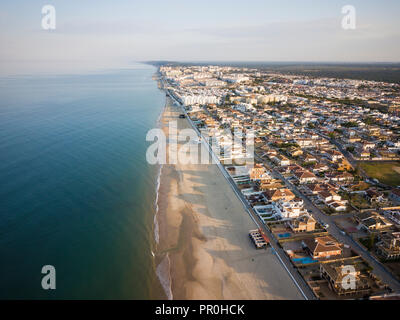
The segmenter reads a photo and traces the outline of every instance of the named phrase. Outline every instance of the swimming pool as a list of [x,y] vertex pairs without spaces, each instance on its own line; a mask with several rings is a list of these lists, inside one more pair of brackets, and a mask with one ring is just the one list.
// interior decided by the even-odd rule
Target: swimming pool
[[314,260],[310,257],[305,257],[303,258],[295,258],[294,257],[293,262],[303,264],[309,264],[313,263],[318,262],[318,260]]
[[291,233],[285,233],[283,234],[278,234],[278,237],[281,238],[287,238],[291,236]]

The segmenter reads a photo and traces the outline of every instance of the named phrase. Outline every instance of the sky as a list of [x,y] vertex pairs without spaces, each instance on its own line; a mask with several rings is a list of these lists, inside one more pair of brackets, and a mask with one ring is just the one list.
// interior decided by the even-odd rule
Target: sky
[[[44,0],[0,0],[0,74],[67,73],[82,72],[125,67],[136,61],[159,60],[184,61],[296,61],[319,62],[400,62],[400,1],[396,0],[318,0],[246,0],[204,0],[200,1],[184,0]],[[56,11],[56,30],[44,30],[41,25],[43,16],[41,8],[45,5],[53,5]],[[342,8],[346,5],[352,5],[356,10],[356,28],[349,30],[342,29]]]

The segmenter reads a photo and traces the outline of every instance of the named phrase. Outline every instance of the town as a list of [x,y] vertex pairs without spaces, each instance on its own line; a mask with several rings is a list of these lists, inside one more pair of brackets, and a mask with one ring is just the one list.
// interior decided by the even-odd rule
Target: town
[[[182,110],[203,141],[213,147],[219,163],[249,213],[259,225],[259,229],[250,231],[250,239],[257,248],[271,248],[286,267],[306,297],[320,299],[389,299],[399,296],[400,286],[400,85],[393,83],[361,80],[325,78],[265,71],[261,69],[220,66],[183,66],[166,64],[159,68],[160,85]],[[229,135],[240,130],[242,142],[232,144]],[[253,140],[253,156],[245,147],[246,138]],[[349,275],[351,285],[343,286]],[[245,162],[250,156],[253,160],[251,165]]]

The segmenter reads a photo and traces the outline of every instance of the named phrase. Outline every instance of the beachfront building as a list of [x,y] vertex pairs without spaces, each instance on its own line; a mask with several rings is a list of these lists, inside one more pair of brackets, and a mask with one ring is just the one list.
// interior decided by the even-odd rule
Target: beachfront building
[[235,182],[235,183],[239,185],[244,184],[248,184],[250,181],[249,168],[245,166],[230,166],[226,168],[229,174]]
[[291,219],[296,218],[306,213],[306,211],[303,206],[303,200],[299,198],[295,198],[295,199],[287,201],[282,199],[274,203],[275,211],[276,211],[276,215],[282,219]]
[[266,205],[257,205],[253,207],[254,210],[259,217],[265,222],[276,220],[277,212],[275,206],[276,205],[270,204]]
[[264,220],[287,220],[291,219],[296,218],[306,213],[306,211],[303,207],[303,201],[300,199],[296,199],[291,201],[279,200],[278,202],[274,202],[266,205],[259,205],[253,207],[254,211]]
[[280,200],[289,201],[296,199],[294,193],[290,190],[286,188],[280,188],[282,189],[268,190],[264,191],[264,196],[267,201],[272,201],[276,202]]
[[[370,286],[368,280],[368,276],[361,273],[359,266],[354,264],[349,269],[348,263],[350,262],[346,262],[346,266],[343,262],[336,262],[332,263],[328,263],[320,264],[320,272],[321,278],[327,279],[330,289],[340,296],[347,295],[357,295],[361,294],[365,295],[370,293]],[[343,280],[347,281],[346,282],[347,286],[343,286]],[[346,276],[346,279],[343,278]]]
[[252,156],[250,152],[246,152],[246,150],[242,145],[238,143],[235,143],[231,146],[219,147],[218,144],[216,149],[214,146],[214,151],[217,155],[220,161],[226,163],[224,164],[233,163],[232,159],[233,160],[238,160],[238,164],[240,160],[244,163],[246,159],[252,159]]
[[305,232],[312,232],[315,230],[316,224],[316,220],[311,216],[307,214],[306,214],[296,218],[288,221],[288,225],[292,230],[292,231],[296,233]]
[[341,256],[342,252],[341,244],[337,241],[331,236],[325,236],[312,239],[304,239],[302,242],[304,248],[309,252],[313,259],[329,258],[335,256]]
[[249,172],[250,178],[251,180],[256,181],[260,181],[260,182],[264,181],[268,181],[272,179],[272,178],[270,174],[263,165],[259,164],[257,164],[252,168],[251,168]]

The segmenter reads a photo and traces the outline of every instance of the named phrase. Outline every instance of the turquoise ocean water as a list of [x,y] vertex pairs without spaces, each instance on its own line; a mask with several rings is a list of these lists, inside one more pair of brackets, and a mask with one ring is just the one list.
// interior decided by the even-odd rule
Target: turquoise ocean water
[[[59,76],[24,76],[0,78],[0,298],[55,299],[145,299],[154,296],[155,271],[151,250],[154,243],[153,221],[155,208],[157,168],[148,165],[145,158],[146,148],[150,144],[144,140],[148,130],[155,127],[165,102],[164,94],[157,88],[157,84],[152,78],[156,68],[145,65],[137,65],[130,69],[96,74]],[[44,291],[41,286],[41,268],[45,265],[53,265],[56,269],[56,290]]]

